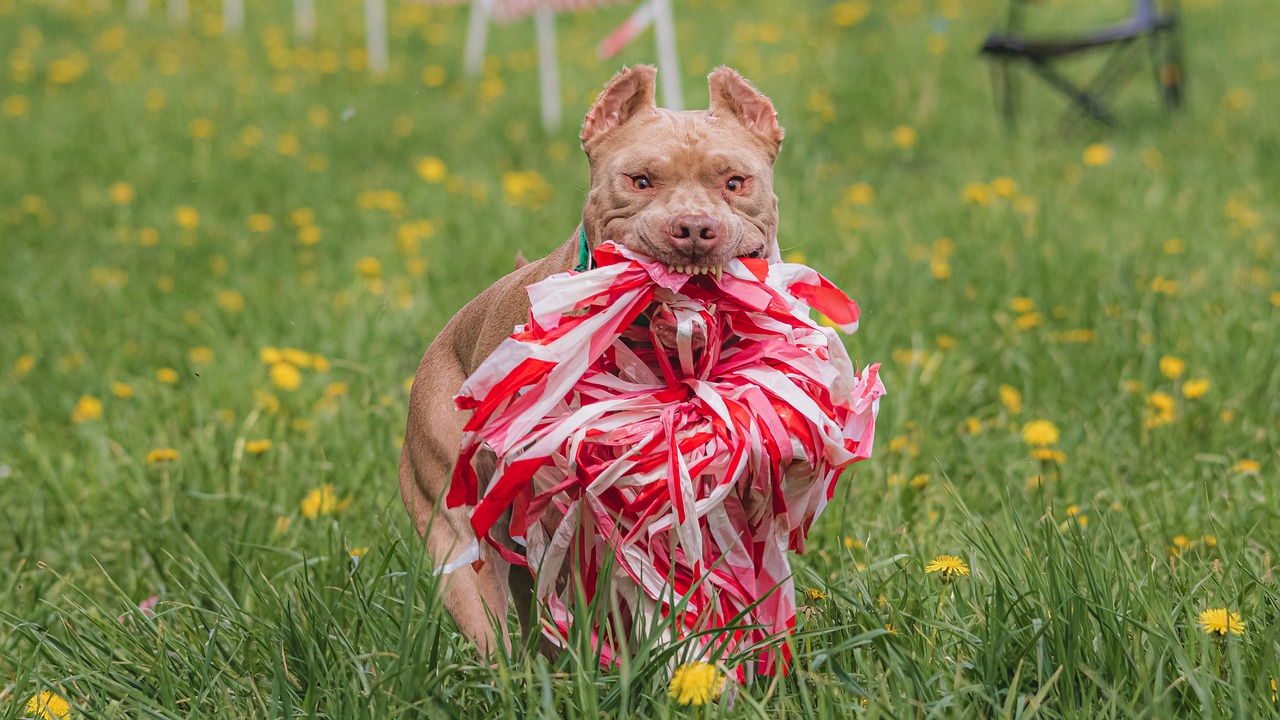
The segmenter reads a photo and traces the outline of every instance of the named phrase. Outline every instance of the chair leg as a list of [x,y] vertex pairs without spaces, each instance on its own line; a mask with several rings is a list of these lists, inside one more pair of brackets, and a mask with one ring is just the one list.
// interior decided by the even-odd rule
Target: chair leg
[[1177,108],[1181,106],[1185,89],[1185,83],[1186,77],[1182,43],[1180,22],[1176,19],[1173,24],[1165,29],[1164,51],[1162,70],[1166,101],[1170,108]]
[[[1121,84],[1131,76],[1136,58],[1136,44],[1133,38],[1119,44],[1104,64],[1081,89],[1082,93],[1091,97],[1101,106],[1104,98],[1115,91]],[[1064,131],[1069,131],[1074,128],[1075,121],[1063,118]]]
[[994,99],[997,110],[1000,114],[1007,130],[1012,131],[1016,130],[1016,110],[1014,92],[1014,81],[1007,59],[996,59],[989,64]]
[[1030,66],[1047,82],[1071,99],[1078,108],[1086,115],[1106,126],[1110,127],[1115,125],[1114,119],[1108,109],[1100,103],[1098,99],[1077,87],[1051,67],[1048,63],[1040,59],[1033,59]]

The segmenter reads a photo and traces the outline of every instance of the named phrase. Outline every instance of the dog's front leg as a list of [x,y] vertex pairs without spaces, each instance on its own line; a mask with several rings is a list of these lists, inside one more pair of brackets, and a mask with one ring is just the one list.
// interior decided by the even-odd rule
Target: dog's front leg
[[[466,377],[452,348],[452,333],[443,333],[426,351],[414,379],[399,472],[402,497],[419,533],[425,537],[430,555],[438,571],[453,563],[457,566],[440,578],[443,602],[462,632],[474,642],[483,654],[492,656],[500,643],[507,651],[511,650],[507,633],[508,581],[509,565],[485,543],[478,543],[469,521],[468,507],[446,508],[445,497],[461,443],[465,414],[457,411],[452,400]],[[482,564],[477,572],[467,557],[478,549]]]

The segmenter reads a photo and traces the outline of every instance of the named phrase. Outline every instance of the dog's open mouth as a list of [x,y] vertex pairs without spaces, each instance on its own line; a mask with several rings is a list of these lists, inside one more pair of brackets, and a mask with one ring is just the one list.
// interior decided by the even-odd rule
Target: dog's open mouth
[[[723,271],[723,265],[693,265],[667,264],[667,270],[671,273],[678,273],[690,275],[700,275],[707,274],[714,275],[718,280],[721,276]],[[739,256],[740,258],[761,259],[764,255],[764,250],[762,246],[749,253]]]

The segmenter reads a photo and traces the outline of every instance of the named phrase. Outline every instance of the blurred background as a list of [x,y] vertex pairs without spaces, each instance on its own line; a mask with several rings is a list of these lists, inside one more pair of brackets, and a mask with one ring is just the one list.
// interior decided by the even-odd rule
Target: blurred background
[[[219,688],[204,708],[250,713],[251,677],[285,678],[268,696],[316,709],[305,688],[339,676],[353,703],[373,684],[380,713],[419,705],[360,673],[375,650],[421,668],[445,661],[420,649],[397,654],[372,639],[346,657],[287,608],[338,606],[395,639],[401,621],[373,617],[343,592],[327,606],[324,589],[354,582],[378,598],[413,545],[395,479],[411,376],[431,338],[459,307],[513,267],[515,252],[538,258],[575,231],[588,182],[577,127],[604,82],[625,64],[659,61],[652,27],[604,59],[597,47],[643,4],[573,2],[551,19],[558,98],[549,109],[541,94],[538,26],[531,16],[493,17],[476,75],[465,71],[470,5],[317,0],[313,35],[296,25],[304,0],[227,1],[0,0],[0,513],[1,701],[23,702],[38,687],[56,687],[81,707],[146,707],[157,716],[182,716],[180,698]],[[955,605],[955,627],[976,628],[998,588],[1020,586],[1034,598],[1016,612],[1043,615],[1086,593],[1071,579],[1088,566],[1120,579],[1128,567],[1152,567],[1148,592],[1107,600],[1142,630],[1080,618],[1075,631],[1096,641],[1041,648],[1043,689],[1056,665],[1093,662],[1144,688],[1180,674],[1244,680],[1159,695],[1173,712],[1221,697],[1265,704],[1277,596],[1270,568],[1275,545],[1280,277],[1274,238],[1280,182],[1275,8],[1265,0],[1194,0],[1150,6],[1179,20],[1162,45],[1140,34],[1098,121],[1032,67],[1048,57],[1060,78],[1086,89],[1113,49],[1080,54],[1026,43],[1080,40],[1146,15],[1130,0],[1039,0],[935,0],[671,0],[672,37],[684,108],[706,107],[705,74],[722,63],[738,69],[775,102],[787,136],[777,166],[783,256],[818,268],[863,305],[862,330],[848,342],[856,363],[883,362],[886,388],[876,457],[847,474],[799,569],[828,604],[804,621],[844,637],[933,615],[936,601],[916,562],[949,551],[974,564],[973,590]],[[966,692],[946,657],[984,653],[967,635],[941,641],[922,630],[875,669],[852,656],[844,666],[871,704],[1004,696],[1021,656],[1002,658]],[[218,617],[231,618],[252,647],[210,649],[228,671],[176,679],[157,669],[153,630],[124,644],[115,617],[153,596],[171,614],[174,652],[195,664]],[[1185,628],[1206,604],[1245,606],[1255,644],[1219,668]],[[406,615],[449,626],[427,588],[409,586]],[[496,700],[465,684],[449,696],[468,713],[538,698]],[[1001,59],[979,52],[994,32],[1003,42],[1017,102],[1003,106]],[[96,645],[125,647],[123,669],[95,671]],[[799,679],[760,708],[806,707]],[[1120,661],[1130,631],[1161,651]],[[931,679],[884,690],[909,665]],[[1051,593],[1041,569],[1061,560],[1063,584]],[[348,555],[386,571],[353,578]],[[444,656],[475,663],[447,632]],[[1055,433],[1023,436],[1030,420],[1050,421]],[[558,703],[582,691],[548,678]],[[812,692],[843,703],[836,679]],[[1022,534],[1039,522],[1054,532]]]

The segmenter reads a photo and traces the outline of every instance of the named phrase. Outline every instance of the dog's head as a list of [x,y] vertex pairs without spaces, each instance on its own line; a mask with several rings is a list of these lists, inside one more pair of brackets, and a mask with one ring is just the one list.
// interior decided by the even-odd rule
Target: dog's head
[[784,136],[771,102],[735,71],[723,66],[709,74],[710,109],[679,112],[657,108],[654,99],[656,69],[642,64],[619,72],[608,84],[585,119],[580,139],[590,163],[591,185],[582,220],[591,248],[609,239],[686,273],[711,271],[736,257],[777,258],[777,199],[773,190],[773,164]]

